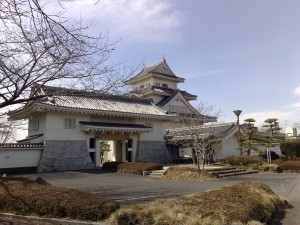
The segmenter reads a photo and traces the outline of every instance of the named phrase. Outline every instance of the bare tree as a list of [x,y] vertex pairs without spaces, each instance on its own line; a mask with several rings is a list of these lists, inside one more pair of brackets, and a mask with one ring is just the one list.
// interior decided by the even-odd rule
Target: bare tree
[[221,141],[202,124],[210,122],[215,122],[217,118],[221,115],[222,111],[221,110],[217,110],[211,105],[207,106],[204,102],[200,102],[196,108],[199,113],[198,115],[189,115],[181,114],[174,123],[167,124],[168,128],[164,137],[167,142],[178,146],[182,148],[188,148],[192,150],[192,155],[193,163],[196,164],[199,170],[204,168],[204,165],[207,160],[213,156],[214,152],[214,146]]
[[19,121],[8,121],[6,117],[4,116],[2,117],[1,115],[0,120],[0,143],[8,143],[13,142],[16,138],[17,140],[17,133],[23,129],[23,121],[17,120]]
[[300,119],[299,121],[294,123],[294,127],[299,128],[300,128]]
[[84,26],[79,22],[73,22],[59,13],[55,15],[49,15],[40,3],[40,0],[0,0],[0,108],[27,102],[34,99],[45,97],[41,95],[36,96],[34,91],[30,93],[32,86],[37,83],[42,86],[48,84],[87,90],[98,90],[103,92],[116,91],[117,88],[123,85],[124,75],[124,71],[119,70],[122,65],[118,64],[108,64],[107,62],[114,47],[115,43],[110,43],[107,35],[100,34],[97,36],[92,36],[88,35],[89,26]]

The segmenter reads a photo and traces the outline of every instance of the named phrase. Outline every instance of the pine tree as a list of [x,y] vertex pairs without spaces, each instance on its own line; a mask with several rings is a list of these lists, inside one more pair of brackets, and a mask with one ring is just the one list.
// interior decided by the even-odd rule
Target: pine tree
[[246,150],[248,157],[251,153],[251,150],[253,150],[257,152],[260,152],[261,150],[253,145],[254,144],[260,143],[262,139],[258,132],[258,128],[254,126],[255,121],[253,118],[249,118],[244,120],[243,129],[244,130],[243,134],[241,138],[241,148]]
[[278,134],[281,128],[279,126],[278,119],[276,118],[270,118],[263,121],[266,123],[262,126],[266,128],[267,133],[268,134],[264,135],[263,141],[264,139],[264,145],[266,146],[267,158],[269,164],[271,164],[271,154],[269,150],[270,147],[274,147],[274,143],[281,143],[284,139],[284,137]]

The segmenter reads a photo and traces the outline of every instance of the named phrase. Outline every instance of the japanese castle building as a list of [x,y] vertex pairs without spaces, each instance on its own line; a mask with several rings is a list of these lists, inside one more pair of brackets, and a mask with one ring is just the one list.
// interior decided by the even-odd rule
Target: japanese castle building
[[78,91],[54,87],[37,85],[38,90],[37,95],[48,96],[34,101],[10,113],[10,118],[15,120],[22,119],[28,119],[28,137],[18,143],[42,144],[43,147],[38,155],[35,151],[35,163],[37,163],[37,171],[44,172],[74,170],[93,168],[100,166],[100,142],[110,146],[110,151],[106,152],[104,158],[108,161],[138,161],[168,163],[173,161],[172,157],[167,148],[163,136],[165,129],[165,123],[174,120],[178,114],[195,115],[202,116],[188,101],[196,100],[197,96],[178,89],[178,84],[184,82],[184,78],[176,76],[164,59],[156,63],[142,68],[141,72],[131,79],[127,80],[124,84],[131,85],[132,91],[123,96],[103,94],[94,92]]
[[[178,85],[184,82],[184,78],[175,75],[164,59],[150,66],[144,66],[138,74],[124,83],[133,89],[125,95],[112,95],[95,92],[81,91],[56,87],[35,85],[32,93],[42,98],[29,102],[24,106],[9,113],[10,119],[15,120],[28,119],[28,136],[18,143],[6,144],[0,144],[0,170],[4,168],[32,168],[32,171],[45,172],[90,169],[101,166],[100,157],[106,161],[123,161],[132,162],[136,161],[149,162],[168,163],[176,161],[180,154],[178,147],[174,148],[167,147],[164,137],[166,133],[166,124],[172,124],[180,116],[200,119],[206,118],[202,121],[216,121],[216,118],[202,115],[190,104],[190,100],[196,100],[197,96],[179,89]],[[216,154],[218,160],[230,155],[238,154],[236,134],[237,130],[235,123],[205,126],[197,128],[201,132],[210,132],[222,138]],[[107,151],[102,156],[104,147]],[[170,135],[172,130],[168,130]]]

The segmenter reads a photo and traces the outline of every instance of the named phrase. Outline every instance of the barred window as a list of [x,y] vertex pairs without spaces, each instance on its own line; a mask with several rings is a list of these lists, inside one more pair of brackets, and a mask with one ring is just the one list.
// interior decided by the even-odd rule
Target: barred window
[[32,130],[34,131],[38,131],[39,129],[39,119],[36,119],[32,121]]
[[65,129],[74,129],[77,127],[75,126],[76,120],[73,118],[65,118],[64,121],[64,125]]

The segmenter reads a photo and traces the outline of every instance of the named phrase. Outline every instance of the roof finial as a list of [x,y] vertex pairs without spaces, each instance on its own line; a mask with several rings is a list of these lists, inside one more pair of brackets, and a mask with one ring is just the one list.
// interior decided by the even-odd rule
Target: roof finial
[[162,59],[165,63],[166,61],[164,55],[164,53]]

